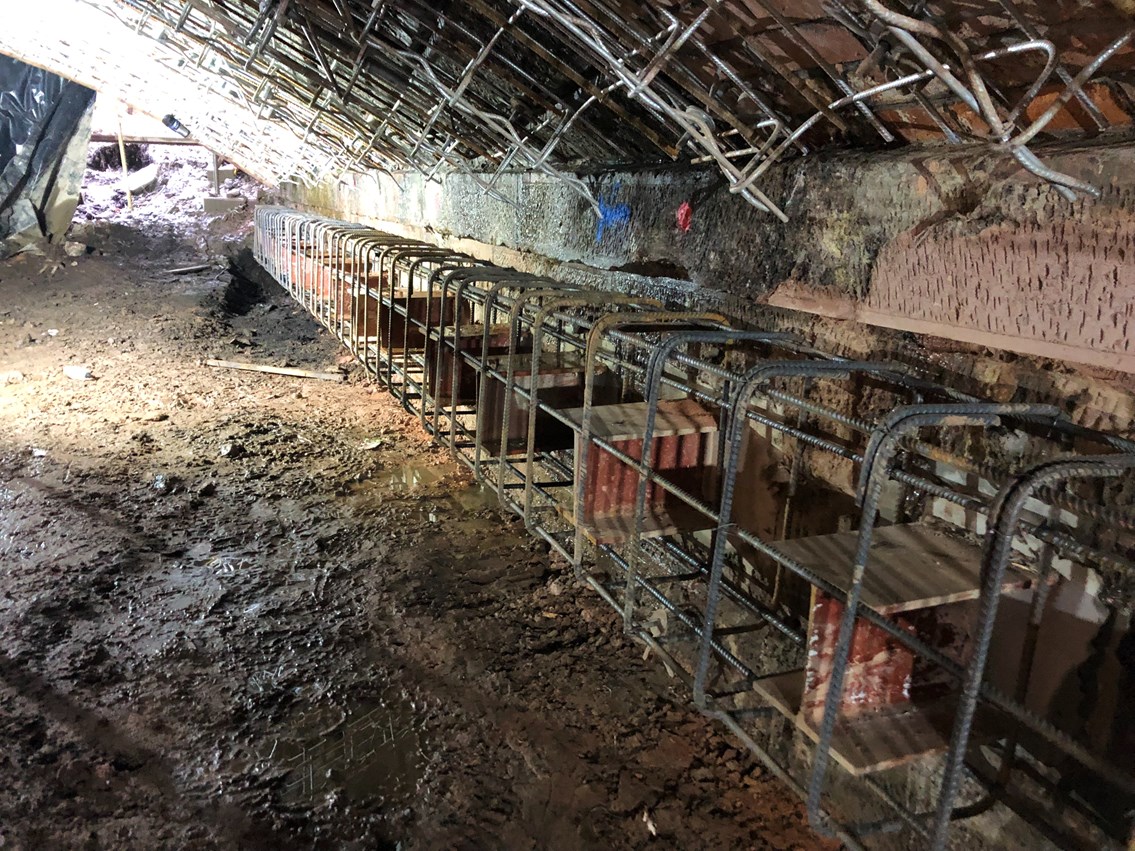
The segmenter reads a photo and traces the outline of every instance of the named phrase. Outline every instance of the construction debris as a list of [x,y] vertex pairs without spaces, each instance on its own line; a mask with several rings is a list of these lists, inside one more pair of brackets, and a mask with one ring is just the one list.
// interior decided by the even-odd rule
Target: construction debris
[[221,457],[233,459],[242,457],[246,452],[245,448],[242,444],[235,442],[226,442],[219,447],[218,454]]
[[159,163],[152,163],[139,170],[128,175],[125,180],[125,187],[129,195],[134,196],[141,195],[153,190],[158,185]]
[[79,85],[0,53],[0,234],[0,259],[51,242],[60,242],[67,230],[79,198],[90,131],[90,107],[95,93]]

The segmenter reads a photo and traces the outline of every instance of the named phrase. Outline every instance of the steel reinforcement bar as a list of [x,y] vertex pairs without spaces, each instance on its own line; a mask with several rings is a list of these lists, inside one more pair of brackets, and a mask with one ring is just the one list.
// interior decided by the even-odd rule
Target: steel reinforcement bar
[[[1071,721],[1051,687],[1054,676],[1074,680],[1108,653],[1127,659],[1135,562],[1135,443],[1077,426],[1049,405],[995,403],[963,394],[894,363],[846,360],[787,334],[737,327],[729,318],[634,296],[593,291],[498,267],[435,246],[283,208],[263,206],[256,211],[255,256],[268,272],[351,352],[431,433],[622,617],[626,629],[688,684],[694,704],[729,727],[767,767],[805,799],[813,826],[856,848],[899,833],[910,847],[947,848],[952,830],[998,805],[1017,810],[1037,834],[1062,847],[1121,847],[1129,840],[1135,803],[1135,725],[1122,710],[1135,687],[1129,660],[1116,681],[1085,684]],[[1074,621],[1084,652],[1060,646]],[[1089,600],[1093,617],[1072,618],[1073,600]]]

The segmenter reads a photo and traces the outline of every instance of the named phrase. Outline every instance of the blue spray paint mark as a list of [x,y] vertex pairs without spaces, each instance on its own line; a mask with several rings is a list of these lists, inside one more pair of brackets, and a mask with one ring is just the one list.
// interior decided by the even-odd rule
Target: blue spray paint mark
[[624,203],[613,203],[621,187],[621,183],[616,183],[613,187],[609,196],[605,198],[601,195],[598,200],[599,212],[599,219],[596,232],[596,243],[600,242],[607,230],[616,230],[627,223],[631,215],[631,209],[629,205]]

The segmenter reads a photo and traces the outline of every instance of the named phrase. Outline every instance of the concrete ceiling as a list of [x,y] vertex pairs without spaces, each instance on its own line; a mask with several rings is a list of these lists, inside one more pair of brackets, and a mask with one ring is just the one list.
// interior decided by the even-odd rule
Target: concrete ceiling
[[886,0],[708,0],[639,4],[608,0],[149,0],[41,0],[36,16],[17,16],[0,29],[0,50],[86,83],[157,117],[172,111],[200,140],[271,184],[289,176],[309,182],[370,170],[470,173],[491,193],[494,174],[507,169],[538,171],[563,180],[598,209],[579,170],[596,166],[680,162],[717,164],[735,193],[780,217],[784,214],[761,190],[761,175],[774,161],[831,148],[876,148],[943,143],[994,146],[1070,199],[1095,190],[1044,165],[1042,144],[1053,136],[1081,139],[1128,128],[1135,113],[1135,60],[1128,3],[1061,0],[955,0],[933,3]]

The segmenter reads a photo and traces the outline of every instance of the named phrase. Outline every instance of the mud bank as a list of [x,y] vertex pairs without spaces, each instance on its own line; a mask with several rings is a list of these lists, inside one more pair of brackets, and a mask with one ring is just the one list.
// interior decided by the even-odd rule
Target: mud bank
[[[201,240],[99,226],[89,254],[47,275],[30,256],[0,265],[0,730],[9,781],[0,790],[0,844],[7,848],[826,848],[808,829],[799,804],[716,726],[689,710],[664,671],[623,636],[618,619],[439,451],[385,393],[369,385],[325,335],[279,289],[268,289],[233,313],[225,267],[194,276],[169,276],[164,270],[200,260]],[[208,357],[346,372],[342,384],[208,369]],[[91,380],[68,379],[65,365],[89,367]]]

